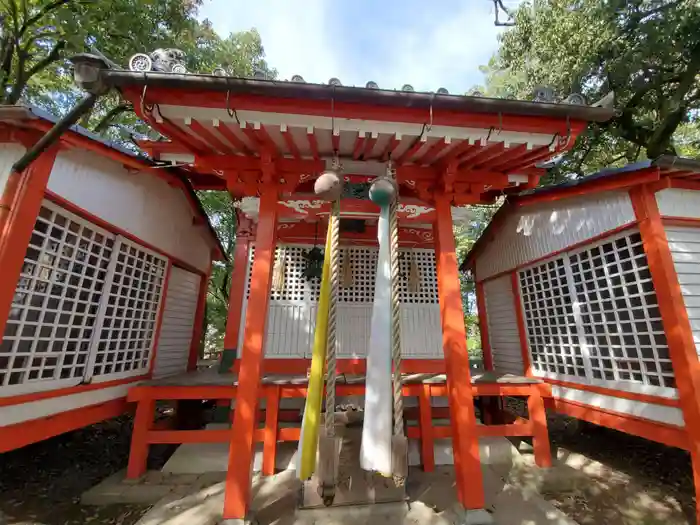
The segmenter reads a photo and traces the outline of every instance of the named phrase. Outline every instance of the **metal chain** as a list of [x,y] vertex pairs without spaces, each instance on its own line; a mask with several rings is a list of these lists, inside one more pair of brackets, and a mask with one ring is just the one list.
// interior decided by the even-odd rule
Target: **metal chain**
[[[402,392],[401,353],[400,320],[400,285],[398,219],[398,185],[395,197],[390,207],[389,213],[390,243],[391,285],[391,322],[393,379],[393,394],[394,410],[393,414],[394,428],[394,436],[404,436],[404,425],[403,416],[404,408]],[[395,181],[395,172],[390,166],[389,170]]]
[[336,303],[338,298],[340,249],[339,244],[339,215],[340,205],[338,199],[332,204],[331,217],[329,223],[331,243],[330,248],[329,268],[330,272],[329,286],[330,290],[329,297],[329,308],[327,329],[326,366],[326,398],[325,433],[327,437],[335,437],[335,395],[336,373],[337,317]]

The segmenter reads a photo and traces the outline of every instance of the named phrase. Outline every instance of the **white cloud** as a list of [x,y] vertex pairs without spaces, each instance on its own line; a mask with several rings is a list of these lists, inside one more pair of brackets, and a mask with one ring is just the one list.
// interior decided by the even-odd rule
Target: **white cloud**
[[371,78],[384,88],[398,88],[408,82],[418,90],[435,90],[443,85],[453,93],[462,93],[482,78],[477,66],[485,63],[497,47],[498,28],[493,25],[492,3],[481,0],[461,0],[452,5],[423,3],[419,0],[392,5],[388,2],[367,2],[360,8],[331,0],[258,0],[251,2],[224,0],[210,0],[201,9],[201,17],[211,19],[215,28],[222,35],[255,27],[260,31],[269,64],[277,69],[283,80],[299,73],[309,82],[324,82],[335,76],[348,85],[362,85]]

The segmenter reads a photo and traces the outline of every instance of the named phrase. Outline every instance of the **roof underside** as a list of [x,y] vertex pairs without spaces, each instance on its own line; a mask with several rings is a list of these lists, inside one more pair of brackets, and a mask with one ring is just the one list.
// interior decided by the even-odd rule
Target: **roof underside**
[[[389,158],[397,169],[402,196],[424,198],[441,186],[447,165],[451,167],[454,194],[462,197],[458,204],[490,202],[506,188],[534,188],[544,171],[536,165],[569,148],[589,121],[609,119],[610,110],[565,104],[555,104],[320,85],[166,73],[141,73],[107,70],[109,84],[116,85],[150,125],[168,140],[142,141],[139,145],[155,159],[188,166],[194,186],[200,189],[231,189],[231,180],[253,179],[264,153],[279,161],[276,172],[280,179],[293,172],[304,175],[303,180],[314,179],[338,153],[345,174],[374,177],[385,172]],[[241,188],[239,196],[251,194]]]

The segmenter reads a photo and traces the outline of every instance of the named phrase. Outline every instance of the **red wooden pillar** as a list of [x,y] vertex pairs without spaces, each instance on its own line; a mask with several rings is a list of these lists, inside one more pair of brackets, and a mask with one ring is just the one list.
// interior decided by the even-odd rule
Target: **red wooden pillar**
[[42,203],[47,185],[58,150],[58,145],[46,150],[21,173],[15,172],[10,173],[0,200],[0,273],[2,277],[0,281],[0,337],[3,334],[29,241]]
[[271,385],[267,387],[266,400],[265,419],[263,455],[262,474],[268,476],[274,475],[276,462],[276,452],[278,432],[279,404],[280,406],[281,387],[277,385]]
[[551,448],[549,437],[544,403],[539,389],[535,386],[533,386],[527,400],[529,419],[532,426],[533,438],[533,447],[536,464],[540,467],[551,467],[552,463]]
[[[689,443],[696,496],[696,501],[700,502],[700,362],[697,354],[690,323],[662,221],[654,193],[647,186],[639,186],[630,191],[632,203],[639,226],[641,236],[658,302],[662,322],[668,345]],[[700,507],[696,502],[696,522],[700,525]]]
[[260,207],[256,238],[256,253],[252,270],[250,295],[248,301],[243,344],[240,361],[239,380],[231,436],[223,517],[227,519],[244,519],[249,505],[254,432],[256,427],[256,410],[258,398],[260,394],[266,322],[271,288],[276,239],[277,209],[277,188],[274,186],[264,189],[260,199]]
[[425,472],[431,472],[435,471],[434,451],[433,424],[431,398],[431,384],[422,384],[419,397],[419,423],[422,466]]
[[155,400],[150,398],[139,400],[137,406],[134,420],[126,478],[129,479],[136,479],[142,476],[146,472],[149,446],[147,439],[148,432],[152,429],[155,412]]
[[238,345],[243,305],[246,291],[248,262],[250,243],[250,236],[248,221],[243,218],[239,218],[230,285],[228,311],[224,344],[224,353],[229,355],[222,357],[224,363],[233,363],[238,357]]
[[514,270],[511,274],[511,285],[519,337],[521,356],[523,364],[523,374],[528,377],[533,377],[528,348],[527,331],[524,320],[523,309],[520,292],[520,288],[518,276],[518,271]]
[[206,308],[206,301],[208,290],[208,286],[212,269],[212,262],[210,261],[207,271],[201,275],[198,299],[195,313],[193,329],[190,348],[188,358],[187,370],[192,371],[197,369],[197,364],[199,357],[199,353],[204,335],[204,319]]
[[435,201],[436,217],[435,229],[438,290],[441,312],[443,347],[447,377],[447,386],[451,417],[453,449],[455,460],[455,473],[459,495],[462,505],[467,509],[482,509],[484,505],[484,494],[474,403],[472,392],[466,334],[452,219],[450,199],[443,195],[436,195]]

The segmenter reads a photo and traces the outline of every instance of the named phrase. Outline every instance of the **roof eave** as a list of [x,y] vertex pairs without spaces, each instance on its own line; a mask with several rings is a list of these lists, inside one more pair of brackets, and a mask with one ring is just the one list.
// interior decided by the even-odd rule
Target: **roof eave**
[[340,102],[373,104],[397,107],[415,108],[482,113],[501,113],[513,115],[560,118],[590,122],[605,122],[613,116],[613,109],[563,103],[558,104],[493,98],[417,92],[411,92],[348,86],[339,86],[281,81],[238,78],[196,74],[180,74],[156,72],[140,72],[104,69],[102,73],[105,83],[117,88],[147,86],[151,87],[228,92],[235,95],[243,93],[253,95],[320,100],[334,100]]

